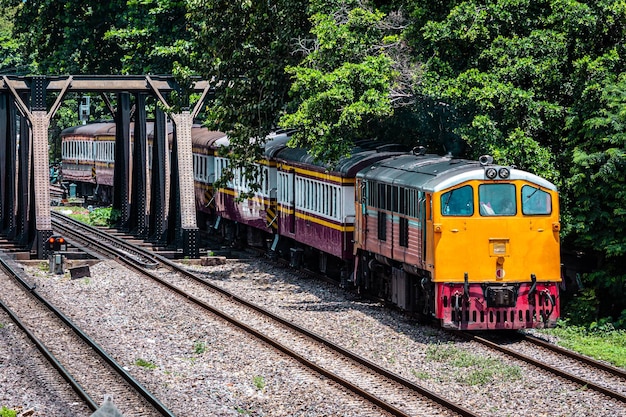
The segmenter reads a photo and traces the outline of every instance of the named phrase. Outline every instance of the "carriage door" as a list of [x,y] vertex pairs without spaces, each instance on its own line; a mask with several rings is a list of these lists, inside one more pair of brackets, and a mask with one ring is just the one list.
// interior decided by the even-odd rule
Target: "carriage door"
[[361,180],[357,179],[356,189],[355,214],[355,234],[354,238],[355,242],[355,249],[365,247],[365,238],[366,240],[365,232],[367,224],[366,214],[367,216],[367,196],[368,184],[366,180]]

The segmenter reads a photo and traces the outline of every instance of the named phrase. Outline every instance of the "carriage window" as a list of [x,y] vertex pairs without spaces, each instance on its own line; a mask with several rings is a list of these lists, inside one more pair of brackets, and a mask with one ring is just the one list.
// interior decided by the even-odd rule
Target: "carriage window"
[[515,185],[511,184],[483,184],[479,186],[480,215],[485,216],[512,216],[516,214],[517,210],[516,206]]
[[530,186],[522,186],[522,212],[526,215],[545,215],[550,214],[552,210],[551,203],[551,198],[550,194],[538,188]]
[[471,186],[463,186],[463,187],[449,191],[441,195],[441,214],[449,216],[471,216],[474,210],[473,205],[473,190]]

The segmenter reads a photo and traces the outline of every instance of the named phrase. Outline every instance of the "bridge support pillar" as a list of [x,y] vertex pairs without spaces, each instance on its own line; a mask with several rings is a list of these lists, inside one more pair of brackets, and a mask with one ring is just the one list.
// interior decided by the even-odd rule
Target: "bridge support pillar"
[[119,212],[119,219],[117,225],[121,230],[129,231],[130,208],[129,199],[130,149],[130,93],[123,92],[118,94],[118,98],[117,113],[115,118],[116,126],[115,149],[114,180],[114,185],[113,208]]
[[0,94],[0,233],[10,239],[14,239],[16,232],[16,192],[17,154],[17,128],[16,109],[14,101],[9,94]]
[[18,213],[20,229],[18,240],[29,245],[31,249],[35,251],[38,259],[45,259],[49,256],[45,242],[52,233],[50,207],[49,179],[48,129],[52,118],[60,106],[63,97],[72,80],[71,75],[66,81],[55,102],[49,112],[47,110],[46,91],[49,80],[44,76],[33,77],[30,81],[30,107],[25,103],[26,97],[22,97],[16,90],[13,82],[4,76],[4,82],[11,92],[16,103],[22,115],[27,119],[31,131],[28,130],[24,119],[22,119],[20,136],[18,192]]
[[149,228],[150,240],[156,243],[167,243],[166,228],[167,209],[166,200],[166,191],[169,179],[165,172],[168,170],[167,157],[168,148],[167,139],[167,130],[165,114],[160,108],[155,109],[155,121],[153,141],[153,151],[152,153],[150,207]]
[[138,92],[135,96],[135,117],[133,141],[132,161],[132,188],[130,208],[130,227],[132,234],[145,239],[148,235],[147,222],[147,159],[148,151],[147,147],[146,114],[146,94]]
[[188,110],[181,113],[173,114],[170,116],[175,126],[174,135],[176,154],[172,158],[176,158],[177,176],[172,182],[177,181],[172,185],[177,187],[178,200],[177,205],[180,209],[180,231],[177,235],[182,234],[183,248],[183,255],[190,258],[199,258],[199,251],[197,239],[198,232],[195,203],[193,159],[192,148],[192,138],[191,134],[193,121],[193,116]]

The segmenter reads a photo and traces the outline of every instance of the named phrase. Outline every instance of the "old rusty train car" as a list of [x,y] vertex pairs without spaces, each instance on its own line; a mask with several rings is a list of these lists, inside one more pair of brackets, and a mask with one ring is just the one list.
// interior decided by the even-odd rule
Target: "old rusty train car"
[[[78,195],[90,195],[102,202],[111,203],[113,194],[113,182],[115,151],[115,122],[100,122],[81,125],[65,129],[61,133],[62,175],[64,181],[76,185]],[[146,125],[146,132],[150,151],[154,132],[154,123],[149,121]],[[134,122],[130,126],[131,144],[133,139]]]
[[230,142],[224,134],[195,126],[192,132],[196,205],[201,226],[214,231],[233,243],[267,247],[270,252],[288,259],[292,265],[320,271],[348,286],[379,297],[404,310],[438,320],[445,328],[474,330],[519,329],[554,326],[559,315],[560,251],[559,197],[555,186],[543,178],[513,167],[496,165],[489,156],[476,161],[426,154],[372,141],[358,143],[351,155],[332,167],[315,162],[305,150],[288,147],[289,132],[279,132],[266,138],[263,158],[257,162],[259,189],[253,190],[241,169],[232,169],[233,179],[220,186],[214,184],[230,166],[224,151]]

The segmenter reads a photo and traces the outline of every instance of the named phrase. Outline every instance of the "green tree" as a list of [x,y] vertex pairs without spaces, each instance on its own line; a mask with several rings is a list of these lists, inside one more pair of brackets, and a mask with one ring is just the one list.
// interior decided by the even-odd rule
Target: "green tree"
[[[115,42],[104,40],[105,33],[120,20],[125,9],[126,1],[90,2],[75,0],[61,2],[50,0],[21,2],[15,22],[14,35],[22,42],[24,55],[33,57],[37,65],[37,72],[41,74],[81,74],[90,73],[107,74],[118,73],[123,53]],[[3,4],[18,3],[15,1],[4,1]]]
[[27,56],[20,53],[21,48],[23,47],[19,39],[14,36],[13,31],[15,16],[20,6],[13,6],[6,4],[0,13],[0,74],[22,74],[31,72],[31,61]]
[[5,0],[0,2],[5,7],[12,5],[18,9],[12,36],[20,42],[22,59],[32,56],[37,65],[36,71],[41,74],[142,74],[146,73],[171,74],[176,62],[186,66],[192,32],[188,30],[186,1],[164,0],[140,0],[97,2],[88,2],[81,0],[57,1],[49,0],[21,2],[13,0]]
[[191,57],[194,67],[204,78],[216,80],[214,96],[207,109],[207,127],[227,133],[230,139],[231,168],[243,168],[252,183],[256,181],[257,173],[252,169],[253,163],[259,159],[262,146],[268,133],[275,128],[280,112],[286,105],[290,83],[284,67],[296,64],[301,57],[294,53],[294,43],[308,32],[307,13],[307,0],[237,1],[220,0],[214,1],[192,0],[189,7],[191,20],[196,31],[194,42],[195,47]]
[[428,97],[437,97],[451,108],[450,113],[460,121],[455,131],[468,146],[472,157],[485,153],[493,154],[500,163],[509,163],[530,170],[554,180],[558,180],[555,155],[562,137],[554,127],[563,125],[566,113],[561,99],[565,93],[563,59],[566,46],[563,36],[548,25],[549,11],[548,2],[516,0],[511,2],[493,1],[466,1],[454,6],[442,21],[427,21],[421,30],[422,38],[414,43],[421,46],[421,54],[429,62],[421,93]]
[[192,46],[191,40],[193,32],[189,28],[189,22],[187,18],[187,1],[181,0],[127,0],[123,18],[110,28],[104,35],[103,40],[115,43],[123,53],[121,60],[121,74],[173,74],[176,67],[183,71],[190,65],[189,58]]
[[626,73],[622,73],[616,83],[606,86],[602,91],[601,99],[606,105],[583,122],[585,140],[573,149],[573,158],[567,183],[573,201],[577,204],[571,207],[571,238],[578,247],[594,253],[599,261],[599,268],[586,277],[586,284],[597,288],[598,295],[605,301],[600,304],[600,317],[611,316],[617,319],[626,306],[626,192]]
[[314,38],[301,47],[308,53],[300,65],[287,67],[287,72],[295,78],[290,90],[299,102],[297,110],[283,116],[280,123],[284,127],[297,129],[292,140],[293,145],[307,147],[316,160],[335,162],[349,153],[353,141],[369,134],[368,124],[392,114],[390,92],[395,75],[392,69],[392,59],[384,52],[383,31],[380,25],[384,16],[381,12],[368,10],[360,7],[349,8],[347,4],[342,5],[331,13],[318,12],[311,17],[313,27],[311,32]]

